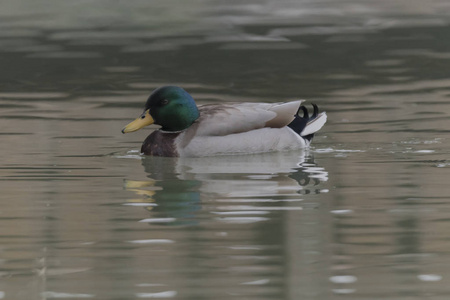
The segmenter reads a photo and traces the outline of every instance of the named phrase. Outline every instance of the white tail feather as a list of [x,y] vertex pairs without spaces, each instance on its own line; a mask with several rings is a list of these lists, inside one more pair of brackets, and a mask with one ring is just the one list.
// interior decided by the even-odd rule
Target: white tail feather
[[314,119],[307,123],[306,127],[303,130],[300,134],[301,136],[305,136],[316,132],[321,129],[326,122],[327,118],[327,116],[325,112],[322,112]]

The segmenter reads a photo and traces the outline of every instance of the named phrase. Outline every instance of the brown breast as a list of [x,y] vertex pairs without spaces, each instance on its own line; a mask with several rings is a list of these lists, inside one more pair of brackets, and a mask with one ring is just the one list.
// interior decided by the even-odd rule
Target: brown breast
[[142,145],[141,149],[141,153],[146,154],[144,155],[158,156],[175,157],[179,156],[174,143],[175,139],[180,133],[173,133],[161,132],[160,130],[156,130],[147,137]]

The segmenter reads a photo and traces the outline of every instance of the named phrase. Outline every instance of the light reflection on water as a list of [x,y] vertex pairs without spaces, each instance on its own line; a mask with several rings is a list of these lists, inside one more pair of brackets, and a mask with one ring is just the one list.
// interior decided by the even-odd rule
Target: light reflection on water
[[206,210],[211,214],[217,216],[207,217],[208,223],[212,220],[228,223],[245,224],[270,220],[271,212],[287,210],[302,210],[300,194],[305,194],[313,192],[320,193],[318,188],[310,189],[327,180],[328,173],[323,169],[305,161],[307,153],[276,153],[242,156],[229,156],[205,158],[159,158],[147,157],[142,162],[150,180],[140,181],[126,180],[125,185],[126,189],[141,197],[128,200],[127,205],[138,206],[145,206],[152,216],[139,222],[158,223],[164,223],[170,225],[197,223],[199,219],[198,215]]
[[[195,271],[204,270],[208,275],[209,285],[215,288],[209,292],[215,295],[233,295],[237,297],[254,294],[263,296],[267,294],[281,295],[277,285],[281,283],[279,276],[286,277],[280,251],[297,251],[288,246],[281,247],[272,241],[285,233],[271,226],[286,218],[298,219],[303,209],[303,196],[312,193],[320,194],[320,184],[327,181],[327,172],[322,168],[316,166],[309,153],[276,153],[246,156],[236,156],[200,159],[194,158],[173,159],[169,158],[145,158],[142,162],[149,180],[139,181],[126,180],[125,184],[126,190],[133,192],[138,198],[132,198],[125,203],[141,204],[147,202],[148,217],[139,221],[151,226],[164,227],[167,231],[174,226],[182,226],[186,235],[194,225],[196,234],[192,241],[186,241],[182,236],[169,241],[177,249],[179,257],[191,256],[185,252],[193,247],[201,252],[189,258],[195,261],[203,256],[208,267],[193,263]],[[178,282],[184,283],[193,281],[181,275],[173,274],[165,284],[167,290],[170,286],[179,293],[200,297],[196,292],[184,289]],[[207,241],[215,241],[211,249],[201,245]],[[154,244],[154,240],[137,241],[137,243]],[[199,280],[205,280],[203,271],[200,271]],[[264,237],[260,237],[258,228],[264,231]],[[228,278],[229,273],[234,279]]]
[[[449,34],[449,1],[434,0],[424,5],[423,1],[253,1],[241,3],[195,0],[188,6],[165,1],[122,2],[103,0],[88,2],[5,0],[0,6],[0,109],[0,191],[0,299],[139,299],[143,298],[194,299],[395,299],[447,299],[450,274],[448,270],[449,184],[449,49],[445,39]],[[199,103],[242,101],[279,101],[304,98],[317,104],[330,115],[328,123],[315,138],[312,150],[300,152],[195,159],[143,158],[137,150],[148,131],[126,136],[119,134],[123,125],[136,116],[151,90],[167,82],[185,87]]]

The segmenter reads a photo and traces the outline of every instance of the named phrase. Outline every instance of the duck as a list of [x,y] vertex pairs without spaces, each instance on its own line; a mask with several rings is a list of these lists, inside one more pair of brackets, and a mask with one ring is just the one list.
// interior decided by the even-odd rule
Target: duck
[[262,153],[267,152],[296,150],[309,147],[315,133],[323,127],[327,119],[326,112],[319,112],[318,105],[312,104],[313,112],[310,116],[307,109],[303,104],[304,100],[299,100],[287,102],[263,103],[241,102],[197,105],[191,95],[181,87],[168,85],[158,88],[151,93],[146,102],[143,111],[138,118],[127,125],[122,129],[122,133],[133,132],[152,124],[160,125],[159,129],[153,131],[144,141],[141,148],[141,154],[151,156],[176,157],[195,157]]

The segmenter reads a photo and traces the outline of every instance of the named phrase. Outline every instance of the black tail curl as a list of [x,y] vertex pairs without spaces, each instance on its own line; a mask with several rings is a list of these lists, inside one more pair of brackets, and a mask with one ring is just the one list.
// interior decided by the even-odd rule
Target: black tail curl
[[[305,106],[301,105],[295,115],[294,119],[288,126],[298,134],[301,136],[301,132],[302,132],[309,122],[317,118],[319,113],[319,109],[317,105],[316,104],[312,104],[313,108],[313,112],[311,116],[309,116],[309,112]],[[305,140],[311,141],[314,136],[314,133],[304,136],[302,136]],[[301,110],[303,112],[302,116],[299,115]]]

